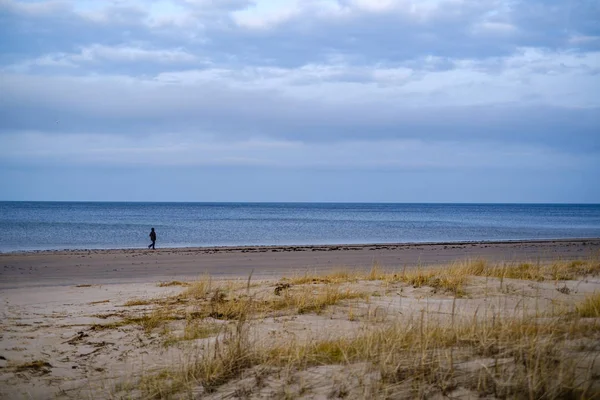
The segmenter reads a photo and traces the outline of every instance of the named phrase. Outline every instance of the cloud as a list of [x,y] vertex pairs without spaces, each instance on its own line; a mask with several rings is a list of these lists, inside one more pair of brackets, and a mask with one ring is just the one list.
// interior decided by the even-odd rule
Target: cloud
[[600,43],[593,40],[578,40],[572,38],[591,38],[599,35],[597,25],[593,22],[598,13],[592,2],[526,2],[458,0],[419,1],[411,0],[374,2],[321,0],[293,1],[262,0],[252,3],[248,1],[124,1],[117,3],[78,1],[54,3],[37,2],[37,7],[49,10],[43,14],[25,14],[14,11],[29,3],[3,0],[0,10],[1,32],[13,35],[18,31],[18,39],[6,44],[12,52],[24,53],[32,50],[38,58],[44,46],[34,38],[43,31],[47,38],[45,42],[59,48],[52,52],[72,53],[74,46],[84,48],[95,44],[112,47],[133,42],[153,44],[153,48],[186,48],[190,53],[202,52],[216,62],[236,62],[240,64],[266,64],[297,67],[309,63],[321,63],[338,54],[356,61],[397,63],[430,56],[468,58],[510,55],[518,47],[537,47],[557,50],[570,48],[580,51],[600,49]]
[[170,63],[188,63],[197,60],[197,57],[182,49],[147,49],[142,47],[124,46],[107,46],[95,44],[88,47],[82,48],[78,54],[68,55],[64,57],[73,62],[94,62],[99,61],[118,62],[147,62]]
[[97,67],[103,64],[110,63],[113,65],[137,63],[156,64],[169,64],[200,65],[207,61],[202,61],[196,56],[182,49],[151,49],[138,46],[107,46],[95,44],[81,49],[76,53],[53,53],[44,55],[35,59],[22,61],[15,64],[6,66],[4,69],[8,71],[21,72],[26,72],[40,68],[65,68],[69,69],[79,67],[84,67],[88,66]]
[[8,0],[0,0],[0,11],[4,10],[18,15],[25,16],[41,17],[63,12],[69,9],[68,2],[63,0],[47,1],[37,1],[31,2]]
[[569,38],[569,43],[576,45],[581,44],[597,43],[600,42],[600,36],[592,36],[578,35],[574,35]]
[[337,143],[347,147],[353,143],[411,141],[422,143],[458,142],[479,152],[493,153],[493,143],[557,151],[597,152],[600,102],[600,33],[594,19],[599,9],[593,2],[436,0],[322,0],[288,1],[130,0],[117,2],[0,0],[0,36],[12,39],[0,41],[0,83],[4,96],[0,100],[0,135],[17,135],[21,132],[45,132],[44,135],[113,136],[130,140],[146,135],[173,135],[193,147],[195,134],[240,142],[266,138],[271,142],[312,144]]
[[474,26],[474,34],[489,34],[508,35],[513,34],[517,32],[517,28],[513,25],[508,23],[498,22],[486,21],[479,23]]
[[428,141],[416,139],[351,140],[340,143],[306,143],[296,140],[274,140],[266,138],[224,140],[207,135],[149,134],[142,139],[116,134],[56,134],[40,132],[24,132],[24,133],[0,136],[0,158],[10,165],[43,165],[102,166],[217,166],[295,168],[414,170],[436,170],[493,168],[530,169],[581,170],[599,166],[594,154],[582,156],[545,147],[496,143],[461,143],[445,140]]
[[[9,74],[3,74],[4,91],[10,100],[2,104],[6,117],[0,129],[44,129],[42,120],[22,117],[23,113],[41,115],[60,113],[65,120],[73,121],[73,131],[102,130],[103,125],[120,124],[131,127],[152,125],[151,129],[210,129],[223,129],[222,134],[265,132],[275,136],[310,135],[311,130],[326,131],[329,126],[340,130],[327,136],[359,135],[361,130],[370,137],[391,136],[402,130],[404,134],[437,136],[436,128],[449,124],[444,131],[466,132],[469,126],[484,127],[487,123],[506,127],[531,126],[529,130],[519,133],[525,138],[538,136],[537,129],[548,129],[557,116],[593,114],[600,106],[600,83],[597,78],[600,68],[600,53],[553,52],[534,49],[520,49],[512,56],[487,59],[461,59],[412,61],[398,66],[331,64],[309,64],[295,68],[248,66],[241,68],[207,65],[203,69],[171,70],[152,75],[132,76],[125,75]],[[597,123],[597,118],[572,121],[574,127]],[[138,52],[136,56],[153,57],[164,53]],[[126,57],[118,51],[107,54],[115,58]],[[544,109],[553,110],[552,115],[542,116]],[[474,133],[463,133],[460,137],[474,137]],[[76,57],[58,59],[76,62]],[[550,129],[548,135],[562,135]],[[433,112],[439,121],[429,118]],[[66,125],[60,129],[71,129]]]

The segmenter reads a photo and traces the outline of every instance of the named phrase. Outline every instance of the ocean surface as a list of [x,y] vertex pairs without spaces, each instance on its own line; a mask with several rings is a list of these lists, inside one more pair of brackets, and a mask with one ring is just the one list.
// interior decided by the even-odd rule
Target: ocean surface
[[428,204],[290,203],[132,203],[92,202],[0,202],[0,252],[58,249],[142,248],[149,244],[148,234],[153,226],[158,234],[157,247],[183,247],[206,246],[336,244],[439,242],[600,237],[600,205],[544,204]]

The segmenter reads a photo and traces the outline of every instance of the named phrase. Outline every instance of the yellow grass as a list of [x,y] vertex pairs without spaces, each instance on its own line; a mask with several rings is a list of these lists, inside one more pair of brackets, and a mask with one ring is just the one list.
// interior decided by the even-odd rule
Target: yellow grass
[[[183,334],[169,337],[170,343],[213,337],[187,362],[179,367],[148,375],[141,380],[139,386],[144,398],[170,398],[175,393],[184,392],[192,396],[192,388],[202,386],[205,392],[212,392],[222,385],[243,377],[256,367],[278,371],[299,371],[318,365],[351,365],[367,362],[378,380],[371,393],[372,397],[422,398],[433,392],[446,396],[459,386],[480,395],[504,398],[589,398],[600,394],[591,391],[591,366],[584,362],[600,338],[600,308],[600,294],[589,296],[565,312],[548,313],[526,312],[523,302],[511,317],[492,309],[469,318],[425,312],[388,323],[364,321],[366,330],[329,340],[295,340],[274,347],[267,342],[252,342],[249,328],[280,311],[289,314],[317,313],[349,299],[369,299],[368,295],[355,287],[365,280],[371,284],[424,286],[459,297],[467,295],[467,286],[472,276],[532,281],[559,280],[600,273],[600,264],[594,260],[491,264],[484,260],[472,260],[440,267],[388,270],[375,266],[368,271],[336,271],[330,274],[308,274],[283,280],[277,285],[251,290],[250,282],[214,283],[209,276],[191,284],[179,296],[155,303],[158,307],[150,313],[127,319],[131,323],[136,323],[148,333],[162,326],[166,332],[169,321],[186,318]],[[354,304],[348,307],[349,320],[357,321]],[[217,324],[206,321],[208,317],[231,321]],[[572,341],[584,339],[576,350]],[[179,305],[186,305],[183,312]]]
[[186,282],[176,281],[172,281],[168,282],[161,282],[156,286],[161,287],[167,287],[178,286],[182,286],[186,287],[191,285],[190,284]]
[[287,291],[279,298],[263,303],[260,312],[267,312],[271,310],[291,309],[295,310],[298,314],[303,314],[309,312],[314,312],[319,313],[329,306],[337,304],[344,300],[360,298],[368,298],[367,294],[353,291],[349,289],[342,289],[336,285],[324,285],[319,287],[305,287],[295,290],[294,289]]
[[304,275],[288,278],[284,278],[284,281],[289,283],[292,285],[317,284],[336,284],[359,281],[363,275],[358,271],[343,270],[341,269],[324,275],[316,274],[311,274],[306,271]]
[[470,276],[496,277],[502,279],[512,279],[542,281],[549,279],[554,280],[566,280],[588,275],[600,275],[600,261],[596,259],[568,261],[557,261],[549,263],[532,262],[528,263],[504,263],[490,264],[484,259],[475,259],[442,266],[421,267],[408,269],[404,268],[400,271],[385,271],[376,264],[367,272],[357,270],[351,271],[338,271],[328,274],[309,274],[284,280],[292,284],[323,283],[350,283],[365,280],[375,281],[379,280],[390,283],[405,283],[415,287],[428,286],[440,291],[450,293],[460,297],[465,295],[464,288],[469,281]]
[[224,329],[222,325],[212,323],[208,323],[205,321],[201,321],[193,319],[188,319],[181,335],[175,336],[169,336],[165,341],[165,346],[169,346],[184,341],[189,341],[208,338],[216,335]]
[[131,306],[136,306],[149,305],[153,303],[153,301],[148,299],[133,299],[128,301],[123,305],[128,307]]
[[[207,392],[241,376],[252,367],[260,365],[284,371],[301,370],[317,365],[350,365],[360,362],[368,362],[380,377],[380,384],[373,396],[393,397],[400,393],[414,397],[422,397],[426,392],[434,389],[444,393],[458,386],[469,388],[479,394],[505,398],[524,396],[531,398],[545,398],[586,397],[590,382],[586,378],[590,368],[578,364],[578,358],[570,349],[568,341],[581,337],[597,337],[600,332],[599,321],[588,323],[573,315],[570,320],[557,318],[534,321],[517,316],[510,318],[496,316],[490,320],[480,321],[468,319],[452,324],[445,320],[424,313],[419,317],[380,328],[374,327],[367,332],[353,337],[304,343],[296,341],[274,348],[264,347],[249,340],[245,315],[237,321],[236,329],[227,331],[207,351],[202,353],[185,369],[165,371],[147,378],[140,385],[148,397],[168,398],[168,394],[178,390],[191,390],[193,385],[202,385]],[[471,360],[481,360],[468,369],[460,367]]]
[[264,315],[276,311],[289,310],[299,314],[310,312],[320,313],[327,307],[348,299],[367,298],[366,294],[346,289],[342,289],[336,285],[321,285],[319,286],[293,286],[281,292],[280,296],[272,296],[264,298],[258,298],[242,294],[237,295],[231,298],[223,291],[217,290],[211,295],[209,303],[199,308],[202,310],[195,314],[199,317],[210,317],[220,319],[236,319],[243,315]]
[[586,297],[584,301],[577,305],[576,309],[579,315],[583,317],[591,317],[593,318],[600,317],[600,293],[597,293]]

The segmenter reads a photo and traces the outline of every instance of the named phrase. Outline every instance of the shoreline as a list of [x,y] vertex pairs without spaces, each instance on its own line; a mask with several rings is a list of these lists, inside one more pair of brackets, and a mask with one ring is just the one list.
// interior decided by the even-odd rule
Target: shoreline
[[[532,244],[581,242],[594,241],[600,241],[600,237],[583,237],[579,238],[524,239],[488,240],[433,241],[418,242],[395,242],[351,243],[318,244],[248,245],[229,245],[157,247],[156,250],[171,251],[189,251],[193,252],[224,251],[238,251],[258,249],[298,249],[309,250],[315,248],[324,248],[328,249],[342,247],[351,248],[388,247],[392,248],[404,246],[471,245],[523,244],[528,243]],[[92,252],[101,252],[148,251],[146,247],[124,247],[122,248],[77,248],[25,250],[4,251],[0,251],[0,256],[28,255],[33,254],[37,255],[44,254],[71,254]]]
[[251,273],[255,279],[270,279],[288,275],[297,275],[309,272],[325,272],[343,268],[367,270],[376,265],[387,270],[414,268],[446,264],[472,259],[481,258],[496,262],[533,262],[598,257],[600,253],[600,238],[594,239],[561,239],[551,240],[418,243],[344,245],[272,246],[240,246],[230,247],[131,249],[50,251],[0,254],[0,290],[33,287],[92,285],[104,285],[120,283],[143,283],[161,281],[189,281],[207,275],[217,279],[226,278],[247,278]]

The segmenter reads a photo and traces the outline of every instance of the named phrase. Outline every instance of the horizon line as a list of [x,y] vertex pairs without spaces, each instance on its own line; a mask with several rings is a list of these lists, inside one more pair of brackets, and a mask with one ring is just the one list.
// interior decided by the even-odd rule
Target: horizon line
[[450,202],[446,201],[434,202],[430,201],[418,202],[372,201],[151,201],[129,200],[0,200],[0,203],[131,203],[154,204],[402,204],[406,205],[417,204],[448,205],[455,205],[459,204],[468,205],[600,205],[600,202],[505,202]]

